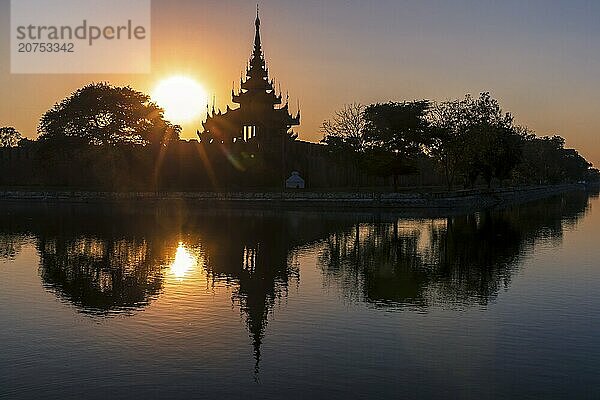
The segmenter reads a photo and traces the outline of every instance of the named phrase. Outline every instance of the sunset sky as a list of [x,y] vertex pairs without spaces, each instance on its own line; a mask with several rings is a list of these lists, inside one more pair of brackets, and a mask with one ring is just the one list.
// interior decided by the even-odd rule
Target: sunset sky
[[[600,142],[597,135],[600,123],[600,2],[579,0],[427,1],[378,0],[373,2],[340,0],[260,1],[263,45],[272,77],[281,83],[284,93],[289,90],[292,112],[300,100],[303,124],[296,129],[302,140],[319,141],[319,125],[344,103],[357,102],[364,103],[420,99],[443,100],[488,90],[515,116],[517,123],[529,126],[540,135],[559,134],[593,163],[600,166]],[[0,0],[0,126],[14,126],[29,138],[35,137],[38,120],[45,110],[77,88],[93,81],[107,81],[116,85],[129,85],[148,94],[163,79],[176,75],[191,77],[201,84],[222,110],[229,103],[233,80],[237,82],[250,54],[254,31],[255,1],[152,0],[152,74],[142,75],[11,75],[9,58],[10,0]],[[184,124],[183,138],[193,138],[200,123]]]

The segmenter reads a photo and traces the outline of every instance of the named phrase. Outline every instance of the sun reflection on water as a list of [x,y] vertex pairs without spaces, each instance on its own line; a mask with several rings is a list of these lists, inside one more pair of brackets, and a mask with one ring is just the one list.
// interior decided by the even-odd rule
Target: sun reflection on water
[[174,260],[170,267],[170,272],[175,278],[180,279],[185,278],[188,273],[198,266],[198,261],[196,257],[186,248],[182,242],[179,242],[176,252]]

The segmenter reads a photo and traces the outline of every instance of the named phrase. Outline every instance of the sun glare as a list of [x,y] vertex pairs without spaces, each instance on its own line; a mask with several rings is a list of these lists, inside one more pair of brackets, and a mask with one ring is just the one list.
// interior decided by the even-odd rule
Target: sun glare
[[197,266],[197,260],[185,246],[180,242],[176,251],[176,254],[173,263],[171,264],[170,271],[173,276],[180,279],[185,277],[187,273],[191,270]]
[[197,82],[189,77],[181,76],[174,76],[161,81],[154,89],[151,96],[156,103],[165,110],[165,118],[174,123],[179,124],[188,122],[200,116],[206,107],[207,101],[207,95],[205,89]]

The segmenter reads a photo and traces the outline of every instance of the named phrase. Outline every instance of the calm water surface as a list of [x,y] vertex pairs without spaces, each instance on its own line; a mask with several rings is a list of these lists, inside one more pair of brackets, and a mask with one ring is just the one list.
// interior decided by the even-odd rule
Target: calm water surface
[[454,215],[248,211],[205,211],[179,207],[137,208],[86,206],[33,206],[0,204],[0,398],[14,399],[245,398],[275,399],[434,398],[600,398],[600,198],[579,193],[500,210]]

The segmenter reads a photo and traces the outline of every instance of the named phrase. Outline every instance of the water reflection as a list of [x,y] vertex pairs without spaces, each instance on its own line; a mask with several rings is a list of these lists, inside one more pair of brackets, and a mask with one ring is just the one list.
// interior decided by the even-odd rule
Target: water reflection
[[56,294],[59,298],[76,306],[77,310],[85,314],[107,316],[124,313],[131,313],[144,307],[160,295],[164,280],[163,271],[173,250],[168,243],[177,243],[173,238],[173,232],[163,232],[144,218],[133,214],[124,215],[117,210],[101,207],[39,206],[12,205],[5,208],[9,211],[0,217],[0,231],[10,235],[31,235],[39,256],[39,273],[44,287]]
[[485,305],[496,297],[502,288],[508,288],[514,273],[518,268],[523,257],[527,256],[536,245],[545,244],[556,245],[560,242],[564,228],[575,223],[586,211],[589,199],[583,194],[573,194],[557,199],[547,200],[530,205],[438,219],[404,219],[376,224],[356,224],[354,228],[336,232],[328,237],[319,258],[326,284],[338,286],[347,299],[366,302],[377,307],[415,307],[424,309],[431,305],[454,306]]
[[170,272],[175,278],[179,279],[183,279],[191,270],[195,269],[198,265],[198,260],[186,247],[182,242],[179,242],[174,259],[170,266]]
[[62,298],[72,302],[84,313],[101,314],[137,309],[146,305],[159,294],[162,286],[161,266],[156,261],[147,242],[143,240],[78,237],[62,237],[41,237],[38,242],[38,248],[41,263],[40,272],[44,285]]
[[269,317],[278,301],[287,296],[289,285],[299,283],[299,269],[294,260],[294,248],[322,240],[333,229],[348,226],[348,222],[331,217],[325,218],[315,214],[290,213],[284,214],[269,212],[253,212],[234,215],[222,215],[214,220],[212,224],[204,223],[202,227],[202,235],[205,239],[203,246],[206,256],[206,267],[209,280],[214,284],[225,283],[233,288],[232,300],[238,306],[244,317],[253,345],[257,372],[261,355],[260,351]]
[[186,207],[137,209],[83,206],[12,206],[8,214],[0,217],[0,225],[10,231],[31,233],[36,239],[36,246],[40,261],[40,275],[44,286],[60,298],[73,304],[84,314],[104,317],[121,314],[130,314],[145,307],[162,294],[168,276],[180,281],[187,279],[194,270],[201,269],[212,287],[225,286],[232,289],[232,301],[239,309],[245,321],[253,347],[257,372],[261,354],[261,348],[269,317],[278,301],[287,296],[289,284],[299,283],[299,272],[293,249],[321,242],[333,231],[350,226],[354,217],[342,217],[309,213],[281,213],[269,211],[196,211]]
[[486,305],[510,284],[523,259],[537,245],[559,243],[566,226],[576,223],[588,206],[588,196],[580,193],[523,206],[462,215],[442,216],[385,214],[330,213],[257,211],[210,211],[178,206],[139,208],[72,206],[10,206],[7,213],[0,215],[0,257],[9,258],[17,255],[25,237],[33,237],[40,262],[39,273],[44,286],[59,298],[72,304],[81,312],[96,317],[135,313],[162,295],[167,281],[184,282],[199,271],[213,288],[225,286],[231,290],[233,303],[243,316],[253,348],[257,373],[268,324],[276,304],[288,296],[289,288],[300,284],[301,274],[297,259],[299,251],[318,254],[318,265],[327,286],[338,288],[346,299],[389,310],[407,307],[425,310],[433,306],[467,306],[475,304]]
[[22,247],[26,242],[27,239],[25,235],[6,233],[0,232],[0,260],[13,260],[21,251]]

